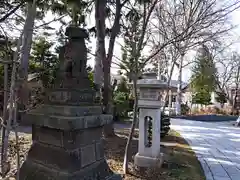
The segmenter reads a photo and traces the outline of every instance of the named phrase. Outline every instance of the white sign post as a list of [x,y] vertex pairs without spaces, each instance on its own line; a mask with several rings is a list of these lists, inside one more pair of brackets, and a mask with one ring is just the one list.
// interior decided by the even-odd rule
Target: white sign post
[[136,166],[141,167],[153,167],[157,165],[159,165],[158,166],[162,164],[162,156],[163,156],[160,152],[160,143],[161,121],[161,98],[159,98],[159,89],[155,88],[147,87],[140,87],[140,95],[138,104],[139,110],[139,138],[138,145],[139,143],[138,152],[135,156],[134,161],[134,162]]

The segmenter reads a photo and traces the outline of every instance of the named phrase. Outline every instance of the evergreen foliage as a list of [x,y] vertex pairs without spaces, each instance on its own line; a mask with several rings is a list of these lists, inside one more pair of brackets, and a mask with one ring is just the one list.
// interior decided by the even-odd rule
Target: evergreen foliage
[[214,63],[212,55],[209,51],[208,47],[204,44],[199,50],[195,63],[192,69],[191,86],[191,87],[193,94],[193,103],[207,105],[211,103],[211,93],[215,91],[216,85],[216,76],[217,70]]
[[227,102],[227,95],[223,92],[216,92],[217,95],[216,100],[218,102],[223,105],[223,104]]
[[56,76],[56,70],[58,66],[59,62],[56,54],[51,51],[53,44],[48,41],[43,37],[38,37],[33,43],[30,61],[29,70],[30,73],[39,73],[44,87],[49,88],[53,82]]
[[114,96],[113,98],[115,107],[116,115],[115,120],[117,116],[117,120],[118,119],[122,117],[126,118],[128,116],[128,112],[132,109],[129,108],[129,93],[130,91],[127,84],[127,79],[124,77],[122,77],[120,81],[117,85],[116,91],[114,92]]
[[[144,60],[146,60],[140,56],[142,55],[136,54],[138,46],[138,40],[140,39],[141,33],[141,26],[142,28],[140,11],[137,11],[138,6],[136,4],[136,9],[133,9],[128,12],[126,16],[126,21],[124,29],[124,47],[122,47],[122,57],[120,67],[120,69],[126,71],[126,75],[131,83],[133,77],[132,76],[133,74],[137,74],[140,76],[142,69],[143,71],[144,65]],[[137,64],[136,62],[136,58],[139,56]]]
[[117,86],[117,91],[120,92],[129,93],[129,89],[127,83],[127,79],[124,77],[123,76]]

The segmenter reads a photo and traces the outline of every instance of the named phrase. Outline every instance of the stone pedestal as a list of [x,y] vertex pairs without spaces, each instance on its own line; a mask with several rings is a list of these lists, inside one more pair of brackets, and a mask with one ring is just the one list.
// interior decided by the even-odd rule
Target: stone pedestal
[[[160,114],[161,114],[160,109],[149,109],[142,107],[141,109],[140,107],[139,118],[139,141],[138,143],[139,147],[138,152],[135,157],[134,160],[135,165],[136,165],[140,167],[151,167],[158,166],[162,164],[162,155],[160,152],[160,135],[161,131],[160,122],[161,117]],[[149,134],[148,129],[152,124],[152,135]],[[152,137],[147,137],[150,136]]]
[[148,167],[161,166],[163,159],[163,154],[161,154],[160,149],[160,144],[161,122],[161,96],[159,93],[158,88],[149,86],[148,88],[147,86],[141,87],[140,85],[140,95],[138,104],[139,108],[139,141],[138,143],[139,147],[138,152],[135,157],[134,160],[135,165],[139,167]]
[[60,66],[55,85],[53,89],[49,91],[48,95],[44,104],[26,115],[24,121],[33,125],[33,143],[30,149],[26,160],[23,164],[20,170],[20,180],[107,180],[121,180],[120,176],[113,173],[108,166],[104,157],[104,153],[103,144],[101,139],[102,135],[102,126],[112,121],[112,115],[102,114],[102,108],[95,100],[95,92],[90,86],[91,83],[87,77],[86,68],[86,48],[84,39],[87,35],[83,29],[71,27],[67,29],[66,35],[70,38],[68,42],[61,51],[60,56]]

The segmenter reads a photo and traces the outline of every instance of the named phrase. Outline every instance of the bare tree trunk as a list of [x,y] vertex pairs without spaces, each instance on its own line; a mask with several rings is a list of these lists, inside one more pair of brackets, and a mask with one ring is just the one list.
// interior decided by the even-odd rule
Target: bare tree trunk
[[237,70],[236,79],[235,88],[235,92],[233,100],[232,112],[235,116],[235,112],[237,107],[236,108],[237,104],[237,100],[239,88],[239,81],[240,69],[240,65],[239,65]]
[[167,92],[165,97],[164,98],[164,103],[165,101],[162,112],[164,113],[165,112],[165,108],[167,105],[166,101],[167,101],[169,94],[171,80],[174,69],[175,64],[176,60],[175,59],[171,67],[169,77],[167,84]]
[[[111,91],[113,90],[110,84],[111,79],[110,76],[110,70],[112,61],[113,53],[114,48],[115,40],[120,30],[120,23],[119,23],[121,16],[121,9],[123,5],[120,0],[116,0],[116,11],[115,16],[114,23],[112,27],[112,31],[110,37],[109,45],[108,50],[107,57],[103,58],[102,61],[103,66],[104,86],[103,99],[103,103],[105,110],[103,110],[107,113],[113,113],[112,109],[113,107],[112,97],[112,93]],[[115,136],[113,125],[114,122],[111,122],[113,123],[104,126],[103,132],[105,137],[108,137]],[[127,1],[123,2],[126,3]]]
[[14,93],[14,113],[13,122],[15,137],[16,153],[16,161],[17,167],[16,180],[19,180],[20,176],[19,178],[20,173],[19,175],[20,171],[20,151],[19,140],[18,131],[17,127],[18,129],[17,120],[17,103],[18,105],[17,100],[18,100],[17,93]]
[[20,96],[19,94],[20,102],[20,109],[24,109],[26,104],[28,100],[27,82],[28,74],[28,68],[30,53],[32,43],[32,39],[34,28],[34,23],[36,15],[36,0],[34,0],[28,2],[27,13],[27,15],[23,31],[23,43],[21,51],[20,68],[20,85],[21,83],[20,92]]
[[181,57],[179,67],[178,82],[177,90],[177,94],[176,109],[176,115],[181,115],[181,111],[182,95],[182,71],[183,65],[182,67],[183,62],[184,54],[181,54]]
[[125,150],[124,159],[123,168],[124,174],[127,174],[128,172],[128,166],[129,158],[131,143],[133,135],[135,128],[135,126],[137,122],[138,107],[138,103],[137,86],[137,79],[136,74],[133,80],[133,85],[134,99],[135,103],[134,104],[133,115],[133,119],[131,128],[130,133],[128,137],[128,138]]
[[[112,90],[110,80],[110,65],[106,64],[103,65],[104,69],[104,86],[103,97],[104,113],[108,113],[113,114],[113,107],[112,98],[111,93],[112,95]],[[113,125],[114,124],[113,120],[110,124],[104,125],[103,130],[104,137],[111,137],[115,136]],[[106,60],[105,63],[107,63]]]
[[[110,113],[111,106],[109,102],[110,98],[110,65],[107,60],[105,46],[105,26],[106,12],[105,14],[107,2],[106,0],[96,0],[95,3],[95,16],[97,31],[97,45],[95,62],[94,75],[94,82],[97,87],[98,92],[101,88],[102,84],[104,85],[103,90],[103,113]],[[113,127],[111,122],[111,124],[105,125],[103,129],[103,133],[105,137],[107,137],[115,135]]]
[[[4,64],[4,97],[3,112],[3,121],[4,125],[6,125],[7,119],[7,112],[8,96],[8,66],[9,66],[8,64]],[[4,158],[3,156],[4,154],[4,148],[3,148],[5,137],[6,129],[3,125],[2,127],[2,141],[1,156],[1,162]],[[1,164],[3,163],[2,161]]]
[[8,143],[9,135],[11,127],[11,123],[13,122],[14,108],[15,106],[16,108],[16,102],[14,102],[16,78],[16,73],[17,69],[16,65],[18,58],[18,54],[20,50],[20,47],[22,43],[22,38],[23,34],[20,35],[17,46],[17,50],[15,52],[13,60],[13,64],[11,78],[10,94],[9,103],[9,108],[8,112],[9,112],[5,135],[4,139],[3,149],[3,153],[1,161],[2,168],[2,172],[3,178],[8,172],[10,167],[10,163],[7,161],[8,157]]
[[3,114],[3,120],[6,121],[7,114],[7,110],[8,94],[8,79],[9,81],[8,76],[8,68],[9,64],[4,64],[4,99]]
[[99,90],[102,85],[103,81],[103,59],[107,58],[106,57],[105,42],[105,26],[106,12],[105,14],[106,6],[106,0],[96,0],[95,3],[95,14],[96,32],[96,39],[97,37],[96,46],[96,53],[94,71],[94,83],[98,86]]
[[100,46],[101,46],[99,41],[97,37],[96,48],[96,55],[95,59],[94,72],[94,82],[97,92],[97,96],[100,97],[101,95],[100,91],[102,83],[103,83],[103,70],[101,58],[100,53],[101,49]]
[[96,49],[94,71],[94,82],[96,86],[98,93],[100,93],[100,90],[103,83],[103,71],[102,58],[104,58],[106,57],[105,48],[105,18],[104,13],[101,13],[101,11],[104,11],[106,5],[106,1],[96,0],[95,3],[95,16],[96,30],[97,28],[96,35]]

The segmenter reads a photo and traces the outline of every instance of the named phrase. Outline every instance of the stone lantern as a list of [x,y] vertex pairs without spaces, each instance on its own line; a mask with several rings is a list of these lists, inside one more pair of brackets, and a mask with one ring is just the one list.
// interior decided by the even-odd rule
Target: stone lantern
[[68,36],[68,41],[62,48],[59,55],[60,65],[57,75],[54,87],[48,91],[44,104],[33,110],[27,113],[23,120],[33,126],[33,131],[32,135],[33,143],[28,153],[27,159],[23,164],[20,170],[20,180],[110,180],[117,180],[122,179],[121,176],[114,174],[109,167],[104,156],[104,152],[102,138],[102,127],[112,121],[112,115],[106,114],[102,114],[102,109],[100,105],[95,99],[95,90],[91,87],[91,83],[88,77],[86,69],[87,57],[87,49],[84,40],[87,36],[86,30],[75,27],[68,27],[66,31],[66,36]]
[[138,148],[138,152],[135,156],[134,161],[135,165],[139,167],[149,167],[158,166],[162,164],[162,159],[163,155],[160,151],[160,144],[161,122],[161,108],[164,102],[162,101],[163,97],[159,90],[166,88],[167,84],[161,80],[153,79],[142,79],[137,81],[137,86],[139,90],[139,99],[138,103],[139,111],[139,135]]

